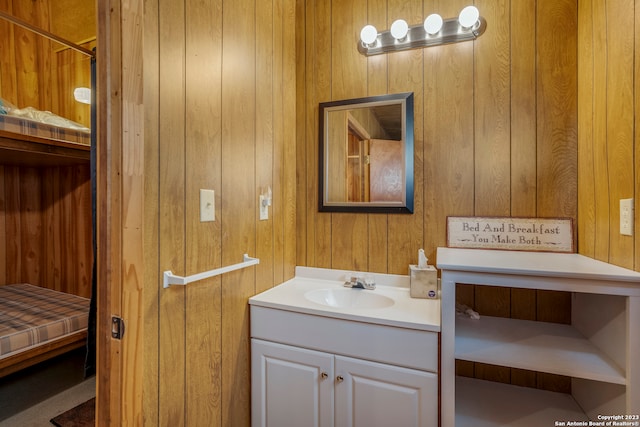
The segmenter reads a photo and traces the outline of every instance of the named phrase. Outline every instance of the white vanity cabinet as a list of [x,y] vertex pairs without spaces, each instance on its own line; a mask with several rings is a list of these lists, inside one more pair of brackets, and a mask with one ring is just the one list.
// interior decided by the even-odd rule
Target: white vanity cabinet
[[[417,300],[409,298],[408,277],[379,275],[374,278],[379,285],[375,290],[344,290],[343,279],[334,281],[334,271],[298,268],[296,278],[250,299],[252,427],[438,427],[440,300]],[[325,306],[314,303],[318,299],[309,297],[333,288],[330,294],[342,297],[337,306],[332,302]],[[323,275],[322,279],[304,277],[302,274]],[[376,301],[393,301],[393,304],[375,305]],[[375,304],[365,307],[359,305],[362,301]],[[363,298],[352,305],[352,298],[345,297]]]
[[[575,423],[591,420],[595,422],[617,421],[638,422],[640,411],[640,294],[640,273],[601,262],[578,254],[438,248],[438,267],[442,270],[441,395],[441,419],[443,427],[588,425]],[[456,283],[572,292],[571,325],[482,316],[477,320],[455,316],[455,299]],[[455,359],[497,365],[567,376],[571,378],[571,395],[455,376]]]
[[438,383],[437,374],[330,354],[256,339],[252,339],[252,411],[253,426],[317,426],[321,427],[342,426],[365,427],[382,426],[437,426],[437,397]]
[[255,339],[251,340],[252,363],[252,426],[306,426],[329,427],[333,425],[334,383],[334,357],[330,354]]

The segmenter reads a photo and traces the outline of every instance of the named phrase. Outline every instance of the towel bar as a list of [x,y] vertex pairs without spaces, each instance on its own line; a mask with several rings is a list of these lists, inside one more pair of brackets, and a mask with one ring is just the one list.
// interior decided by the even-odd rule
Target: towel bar
[[184,277],[175,275],[169,270],[164,272],[163,277],[163,287],[167,288],[173,285],[185,285],[189,283],[205,279],[236,270],[259,264],[260,260],[257,258],[249,257],[246,253],[243,256],[243,262],[216,269]]

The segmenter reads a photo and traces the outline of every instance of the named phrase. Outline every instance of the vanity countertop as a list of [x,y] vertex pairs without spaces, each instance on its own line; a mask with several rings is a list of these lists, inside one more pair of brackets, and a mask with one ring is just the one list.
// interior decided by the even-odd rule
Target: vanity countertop
[[[412,299],[409,294],[409,276],[372,273],[364,273],[340,270],[303,267],[296,267],[296,277],[248,299],[250,305],[335,318],[412,329],[436,332],[440,332],[440,299]],[[343,306],[335,307],[314,302],[308,298],[309,292],[321,290],[334,289],[340,292],[369,293],[394,300],[392,305],[377,308]],[[342,285],[354,274],[372,278],[376,284],[376,290],[349,289]]]

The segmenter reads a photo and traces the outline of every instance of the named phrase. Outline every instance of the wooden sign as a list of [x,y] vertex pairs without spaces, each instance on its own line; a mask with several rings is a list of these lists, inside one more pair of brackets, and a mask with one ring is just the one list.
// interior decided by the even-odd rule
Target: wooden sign
[[467,248],[517,250],[560,252],[574,252],[573,243],[573,227],[571,218],[522,218],[500,217],[447,217],[447,243],[448,247]]

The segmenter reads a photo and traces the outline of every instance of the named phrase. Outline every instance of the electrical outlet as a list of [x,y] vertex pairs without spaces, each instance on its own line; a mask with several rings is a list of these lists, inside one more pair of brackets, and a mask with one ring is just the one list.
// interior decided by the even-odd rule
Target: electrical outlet
[[215,221],[215,194],[214,190],[200,189],[200,222],[208,222]]
[[620,234],[624,235],[633,236],[634,211],[633,198],[629,199],[620,199]]

